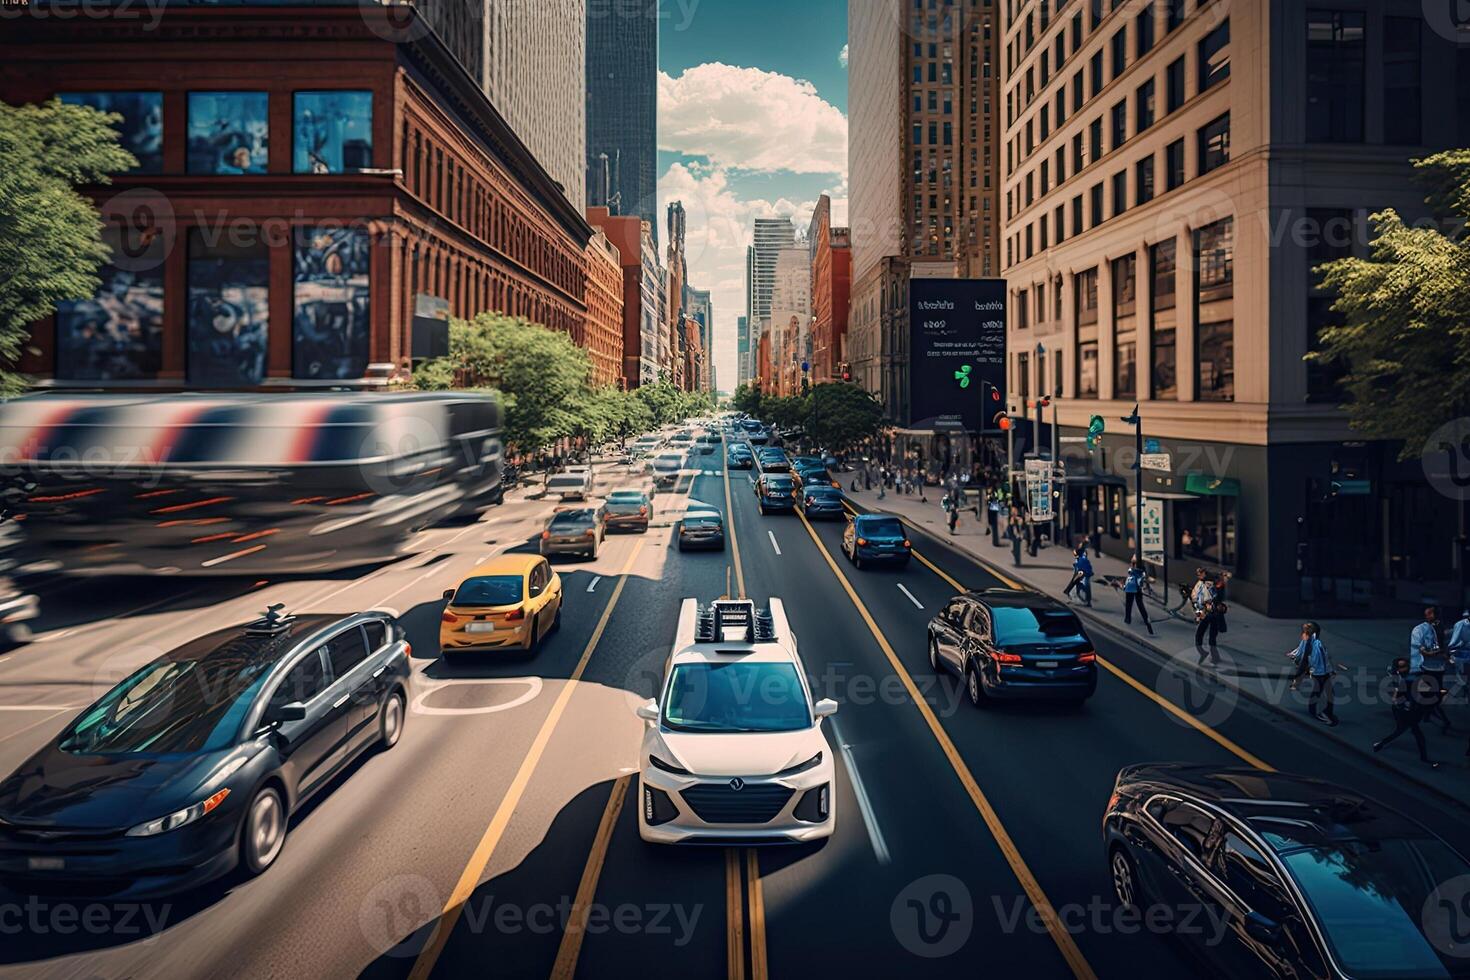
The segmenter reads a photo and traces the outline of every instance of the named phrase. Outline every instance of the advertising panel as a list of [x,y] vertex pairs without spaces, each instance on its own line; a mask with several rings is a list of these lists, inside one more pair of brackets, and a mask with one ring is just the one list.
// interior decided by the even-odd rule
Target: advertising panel
[[908,428],[939,431],[995,429],[994,416],[1006,408],[1006,287],[1003,279],[942,279],[914,278],[909,281],[910,325],[909,376],[910,407]]

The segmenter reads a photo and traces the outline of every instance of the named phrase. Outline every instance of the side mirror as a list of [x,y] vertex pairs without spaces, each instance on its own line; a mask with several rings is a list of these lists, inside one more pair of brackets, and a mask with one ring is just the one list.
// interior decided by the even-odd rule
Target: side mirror
[[1281,925],[1273,920],[1257,912],[1250,912],[1244,917],[1243,924],[1246,933],[1251,939],[1264,944],[1275,944],[1281,936]]
[[652,722],[657,722],[659,715],[659,706],[655,699],[650,698],[635,709],[635,714],[641,719]]
[[837,713],[839,706],[834,699],[825,698],[816,702],[813,707],[814,715],[818,719],[829,717]]
[[446,600],[452,600],[455,594],[455,589],[446,589],[443,593],[442,597]]
[[304,721],[307,715],[306,706],[300,702],[293,702],[273,709],[269,714],[268,721],[285,722]]

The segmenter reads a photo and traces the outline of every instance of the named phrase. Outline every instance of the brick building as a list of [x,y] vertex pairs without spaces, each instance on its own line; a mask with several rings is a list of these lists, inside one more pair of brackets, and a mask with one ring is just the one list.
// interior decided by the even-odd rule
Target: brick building
[[658,368],[658,340],[662,325],[660,296],[663,285],[651,228],[648,223],[636,216],[615,216],[605,207],[589,207],[586,219],[605,235],[619,253],[623,282],[621,373],[624,386],[632,389],[656,379]]
[[813,385],[840,379],[840,364],[846,360],[845,343],[847,333],[852,267],[849,231],[846,227],[833,227],[830,196],[822,194],[813,213],[808,236],[811,253],[812,340],[811,379]]
[[592,381],[597,386],[620,386],[622,376],[623,314],[623,275],[620,253],[600,229],[589,242],[586,252],[586,299],[587,313],[583,338],[577,342],[589,352],[593,365]]

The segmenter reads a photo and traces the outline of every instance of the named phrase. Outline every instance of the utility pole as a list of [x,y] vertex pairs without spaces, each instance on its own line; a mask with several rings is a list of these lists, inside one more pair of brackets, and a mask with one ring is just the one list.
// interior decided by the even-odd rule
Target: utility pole
[[1135,526],[1134,531],[1135,553],[1141,564],[1143,559],[1141,538],[1143,506],[1141,458],[1144,446],[1140,417],[1137,403],[1129,416],[1120,420],[1135,427],[1136,446],[1135,461],[1133,465],[1135,472]]

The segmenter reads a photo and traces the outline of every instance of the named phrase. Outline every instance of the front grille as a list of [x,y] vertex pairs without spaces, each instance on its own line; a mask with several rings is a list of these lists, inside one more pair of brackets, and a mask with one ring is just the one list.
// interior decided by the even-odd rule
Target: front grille
[[727,783],[702,784],[683,790],[681,794],[684,800],[702,821],[712,824],[760,824],[769,822],[782,810],[792,795],[792,789],[776,784],[745,784],[741,790],[735,790]]

